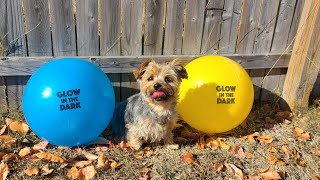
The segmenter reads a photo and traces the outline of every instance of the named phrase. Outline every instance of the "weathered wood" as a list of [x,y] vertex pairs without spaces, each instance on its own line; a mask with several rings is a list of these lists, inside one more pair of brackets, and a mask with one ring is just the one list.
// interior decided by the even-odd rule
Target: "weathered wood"
[[143,5],[143,1],[141,0],[122,0],[121,3],[122,28],[121,45],[122,55],[141,55],[142,51],[142,25]]
[[121,34],[120,30],[120,26],[121,8],[120,9],[121,2],[118,0],[101,0],[100,3],[100,15],[101,19],[100,26],[100,54],[101,56],[110,55],[120,55],[120,38]]
[[319,71],[320,63],[320,50],[319,52],[320,44],[320,0],[307,0],[304,4],[296,38],[293,48],[293,50],[289,65],[288,70],[283,89],[282,97],[293,111],[306,110],[308,106],[309,97],[317,77]]
[[[7,44],[7,32],[8,34],[7,27],[7,20],[6,15],[7,17],[6,4],[8,2],[4,1],[0,1],[0,55],[3,56],[5,55],[5,49],[4,44]],[[6,111],[8,106],[7,102],[6,87],[5,82],[5,78],[2,76],[0,76],[0,100],[2,105],[1,112],[5,112]]]
[[261,0],[253,0],[255,1],[248,0],[244,0],[241,7],[241,13],[238,32],[237,44],[236,49],[236,53],[249,53],[251,54],[253,52],[254,40],[256,36],[258,29],[257,27],[260,13],[259,12],[261,5]]
[[223,54],[226,54],[235,53],[236,42],[237,38],[237,33],[240,16],[240,12],[241,4],[242,0],[236,0],[232,1],[225,1],[224,8],[222,16],[222,21],[220,37],[219,49],[218,51]]
[[168,55],[177,55],[182,53],[182,39],[183,21],[184,5],[184,1],[178,0],[169,0],[171,1],[166,1],[166,20],[163,50],[163,54]]
[[[176,55],[140,56],[135,56],[80,56],[78,57],[92,62],[98,65],[104,72],[109,73],[131,73],[133,69],[137,68],[141,63],[149,59],[153,59],[160,62],[167,62],[177,58],[181,59],[185,64],[196,58],[200,57],[200,55]],[[57,58],[51,57],[5,57],[1,58],[0,65],[0,76],[25,75],[30,75],[41,66],[50,61]],[[228,54],[230,55],[223,55],[239,63],[246,69],[260,69],[269,68],[273,66],[276,68],[284,68],[288,67],[289,60],[290,58],[290,54],[286,54],[280,55],[281,54],[258,55],[246,55]]]
[[[256,34],[253,52],[256,53],[267,53],[270,51],[274,33],[275,25],[276,27],[277,14],[280,3],[280,0],[276,0],[272,1],[265,0],[261,2],[260,7],[259,13],[260,12],[258,24],[257,34]],[[257,73],[257,75],[250,74],[253,76],[259,76],[254,80],[262,86],[260,93],[260,100],[270,100],[268,98],[272,98],[272,92],[277,91],[279,79],[281,73],[281,69],[273,69],[270,74],[268,68],[265,73],[264,71],[260,72],[256,71],[252,71],[251,73]],[[263,78],[261,80],[261,74],[264,74]],[[257,93],[258,86],[256,86],[256,90]],[[258,81],[262,80],[262,82]],[[259,94],[256,95],[259,96]]]
[[287,45],[288,51],[286,52],[291,52],[293,47],[294,41],[297,31],[300,19],[303,6],[305,0],[297,0],[296,2],[294,14],[291,25],[289,33],[288,42],[287,40]]
[[[143,8],[143,0],[122,0],[121,3],[122,25],[122,30],[121,45],[122,55],[142,55],[142,30]],[[136,89],[138,89],[138,84],[132,74],[132,70],[130,70],[129,73],[121,74],[121,100],[123,100],[135,93]]]
[[204,26],[202,38],[201,53],[202,54],[216,54],[218,50],[219,42],[222,20],[222,16],[224,4],[224,0],[218,0],[214,1],[208,1],[208,3],[206,6],[205,13]]
[[40,55],[47,56],[51,56],[52,54],[52,49],[51,36],[49,20],[48,0],[24,0],[24,8],[25,12],[27,33],[28,47],[28,55],[31,56],[36,56]]
[[144,43],[144,47],[143,54],[148,55],[157,55],[162,54],[163,31],[164,11],[164,5],[165,1],[161,0],[153,0],[151,1],[146,1],[146,9],[145,18]]
[[186,15],[184,28],[183,41],[182,50],[182,54],[200,54],[201,46],[202,34],[203,30],[204,12],[206,4],[206,1],[202,0],[197,1],[191,0],[186,0],[186,9],[185,11]]
[[56,56],[66,56],[75,55],[77,54],[76,49],[75,30],[75,26],[73,10],[73,0],[51,0],[50,3],[50,8],[52,19],[52,32],[53,50],[53,54]]
[[294,9],[296,1],[297,0],[282,0],[281,3],[279,11],[279,13],[277,21],[278,22],[276,26],[274,36],[274,40],[272,44],[271,52],[274,53],[285,53],[287,46],[288,37],[289,37],[290,26],[292,22],[292,18],[294,13]]
[[99,47],[98,26],[98,1],[78,0],[76,4],[76,9],[77,39],[77,48],[78,54],[79,56],[88,55],[99,55]]

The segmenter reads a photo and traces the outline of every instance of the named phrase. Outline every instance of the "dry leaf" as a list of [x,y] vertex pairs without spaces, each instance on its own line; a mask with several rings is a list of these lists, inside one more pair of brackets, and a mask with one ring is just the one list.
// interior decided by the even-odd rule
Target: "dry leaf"
[[30,154],[31,154],[31,148],[30,147],[26,147],[24,148],[19,151],[19,155],[20,157],[24,157]]
[[286,156],[286,159],[289,159],[290,157],[290,153],[291,155],[290,150],[285,144],[284,146],[283,144],[282,149],[284,152]]
[[148,175],[149,171],[150,173],[150,168],[153,164],[149,162],[145,162],[147,163],[143,163],[143,167],[144,166],[140,172],[140,175],[139,180],[146,180],[150,179]]
[[15,121],[11,123],[10,123],[9,127],[12,131],[20,133],[21,135],[25,135],[29,130],[29,126],[27,124],[20,121]]
[[91,153],[85,152],[87,151],[82,150],[82,154],[89,160],[95,160],[99,158],[98,156]]
[[313,180],[320,180],[319,176],[315,176],[314,175]]
[[1,144],[5,147],[10,148],[13,143],[15,143],[16,139],[17,138],[14,138],[8,135],[1,135],[0,138],[0,142],[3,142],[1,143],[0,144]]
[[150,148],[152,147],[146,147],[145,149],[144,147],[144,152],[146,157],[149,157],[154,154],[154,150],[152,149]]
[[14,153],[10,153],[5,155],[2,157],[2,162],[6,162],[5,163],[14,161],[18,161],[19,158],[17,157],[19,156]]
[[0,178],[1,180],[5,180],[7,176],[9,173],[9,168],[7,164],[3,162],[1,162],[0,167]]
[[72,167],[72,168],[68,170],[67,175],[69,178],[74,179],[78,179],[79,175],[79,171],[76,167]]
[[90,161],[79,161],[75,163],[74,164],[73,166],[78,168],[82,168],[88,165],[92,164],[93,161],[89,160]]
[[270,156],[267,158],[268,164],[270,164],[274,165],[278,160],[275,156]]
[[46,141],[41,141],[41,142],[33,146],[32,149],[36,151],[40,150],[44,150],[47,146],[49,143]]
[[106,159],[105,161],[105,155],[103,154],[101,154],[98,159],[97,166],[99,168],[105,168],[106,164],[105,163]]
[[4,134],[4,133],[6,129],[7,125],[5,125],[1,128],[0,133],[0,135]]
[[46,152],[42,152],[34,154],[34,156],[40,159],[44,159],[51,162],[57,162],[61,163],[65,162],[66,159],[58,154],[53,154]]
[[247,136],[247,137],[250,143],[251,142],[256,142],[256,138],[257,138],[261,135],[257,132],[254,133]]
[[39,169],[37,168],[28,168],[24,170],[24,173],[28,175],[28,176],[37,175],[39,173]]
[[243,148],[238,145],[234,146],[233,145],[230,149],[231,152],[235,154],[234,155],[240,159],[244,159],[246,156],[243,150]]
[[0,152],[0,160],[2,160],[2,157],[7,154],[3,152]]
[[282,179],[279,173],[269,168],[261,170],[260,171],[253,174],[250,178],[257,178],[261,177],[265,179],[272,179],[276,180],[278,179]]
[[267,149],[269,151],[267,152],[276,153],[277,151],[277,149],[275,147],[271,146]]
[[206,146],[212,149],[217,149],[220,145],[220,144],[217,137],[211,137],[207,139],[206,140]]
[[205,141],[203,136],[199,138],[199,142],[196,143],[198,144],[196,144],[198,149],[204,149],[205,147]]
[[273,140],[272,136],[270,135],[266,135],[264,136],[259,136],[259,139],[260,143],[268,144],[272,142]]
[[223,164],[219,162],[215,163],[213,165],[213,170],[218,173],[219,172],[222,170],[223,166]]
[[222,149],[226,149],[229,150],[230,149],[230,145],[226,144],[224,141],[224,139],[220,138],[219,138],[218,139],[219,144]]
[[44,176],[52,173],[54,169],[49,169],[48,164],[47,164],[41,168],[41,170],[40,174]]
[[127,149],[129,147],[128,142],[124,141],[122,141],[119,143],[119,147],[123,149]]
[[224,164],[228,171],[233,175],[241,179],[242,180],[244,180],[244,175],[241,169],[240,169],[234,165],[229,163],[226,163]]
[[14,121],[9,118],[6,118],[5,121],[7,126],[8,126]]
[[99,146],[95,148],[95,151],[98,152],[105,152],[109,150],[109,148],[105,146]]
[[95,176],[97,172],[94,167],[95,166],[91,165],[89,166],[88,166],[84,168],[80,169],[79,173],[81,177],[82,176],[83,176],[85,180],[87,180],[91,179]]
[[312,139],[312,135],[309,133],[303,132],[305,131],[300,128],[296,127],[294,129],[295,134],[300,138],[306,140],[308,140]]
[[254,155],[252,153],[246,152],[245,154],[245,158],[249,159],[254,158]]
[[113,160],[111,160],[110,167],[113,169],[115,169],[121,166],[123,164],[118,162],[117,162]]
[[277,167],[278,166],[284,166],[285,164],[283,161],[279,160],[276,162]]
[[181,160],[189,164],[197,162],[196,161],[196,160],[194,156],[191,152],[188,152],[188,153],[181,155],[180,158]]

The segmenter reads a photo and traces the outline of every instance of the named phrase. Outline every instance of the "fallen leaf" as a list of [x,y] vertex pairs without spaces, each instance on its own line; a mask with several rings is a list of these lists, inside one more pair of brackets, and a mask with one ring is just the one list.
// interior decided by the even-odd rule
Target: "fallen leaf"
[[144,148],[144,153],[146,157],[149,157],[154,154],[154,150],[152,149],[150,148],[152,147],[148,147]]
[[254,158],[254,155],[252,153],[246,152],[245,154],[245,158],[249,159]]
[[205,141],[203,136],[201,138],[200,136],[198,143],[197,141],[197,145],[196,143],[198,149],[204,149],[205,147]]
[[5,130],[6,132],[7,125],[5,125],[1,128],[0,133],[0,135],[4,134]]
[[15,121],[11,123],[10,123],[9,127],[12,131],[20,133],[21,135],[25,135],[29,130],[29,126],[27,124],[20,121]]
[[266,135],[264,136],[259,136],[259,139],[260,143],[268,144],[272,142],[273,140],[272,136],[270,135]]
[[46,141],[42,141],[32,147],[33,150],[37,151],[46,149],[46,147],[47,147],[49,143]]
[[79,171],[76,167],[72,167],[72,168],[68,170],[67,175],[69,178],[74,179],[78,179],[79,175]]
[[279,160],[278,160],[275,165],[280,166],[284,166],[285,164],[283,161]]
[[206,140],[206,147],[208,147],[214,150],[215,149],[217,149],[220,145],[220,144],[217,137],[211,137],[207,139]]
[[267,158],[268,164],[270,164],[274,165],[278,160],[275,156],[270,156]]
[[91,153],[87,152],[84,150],[82,150],[82,154],[89,160],[95,160],[99,158],[98,156]]
[[98,159],[97,166],[99,168],[105,168],[106,166],[105,161],[106,163],[105,156],[104,154],[101,154]]
[[1,135],[0,138],[0,142],[4,142],[1,144],[5,147],[10,148],[13,143],[15,143],[16,139],[17,138],[14,138],[8,135]]
[[269,151],[267,152],[276,153],[277,151],[277,149],[275,147],[271,146],[267,149]]
[[246,156],[243,150],[243,148],[238,145],[234,145],[236,146],[232,146],[230,149],[231,152],[235,154],[234,155],[240,159],[244,159]]
[[20,157],[24,157],[30,154],[31,154],[31,148],[30,147],[26,147],[24,148],[19,151],[19,155]]
[[213,170],[218,173],[219,172],[222,170],[223,166],[223,164],[219,162],[215,163],[213,165]]
[[225,143],[223,138],[218,138],[218,140],[219,144],[222,149],[226,149],[229,150],[231,146]]
[[257,132],[254,133],[249,135],[247,135],[247,137],[249,142],[256,142],[256,139],[261,135]]
[[14,161],[18,161],[19,159],[17,154],[13,153],[11,153],[4,155],[2,158],[2,162],[6,162],[5,163]]
[[105,146],[99,146],[95,148],[95,151],[98,152],[105,152],[109,150],[109,148]]
[[115,169],[121,166],[122,164],[122,163],[114,161],[115,160],[111,160],[110,167],[113,169]]
[[296,127],[294,129],[295,134],[301,139],[305,140],[309,140],[312,139],[312,135],[309,133],[303,132],[305,131],[300,128]]
[[275,171],[269,168],[261,170],[258,172],[254,173],[251,177],[255,178],[260,177],[264,178],[265,179],[272,179],[276,180],[278,179],[282,179],[278,172]]
[[314,175],[313,180],[320,180],[319,176],[315,176]]
[[58,154],[53,154],[46,152],[39,152],[41,153],[37,153],[32,156],[34,156],[40,159],[42,159],[52,162],[57,162],[61,163],[65,162],[66,159]]
[[140,172],[140,175],[139,180],[146,180],[150,179],[148,175],[149,171],[150,173],[150,168],[153,164],[149,162],[145,162],[147,163],[143,163],[143,167]]
[[0,178],[1,180],[5,180],[7,176],[9,173],[9,168],[7,164],[3,162],[1,162],[0,167]]
[[37,168],[28,168],[24,170],[24,173],[28,175],[28,176],[37,175],[39,173],[39,169]]
[[226,163],[224,164],[228,171],[233,175],[241,179],[242,180],[244,180],[244,175],[241,169],[240,169],[234,165],[229,163]]
[[[319,157],[320,157],[320,150],[316,150],[312,152],[313,154]],[[0,157],[1,157],[1,156],[0,155]]]
[[7,154],[3,152],[0,152],[0,160],[2,160],[2,157]]
[[188,152],[188,153],[181,155],[180,158],[183,162],[185,162],[189,164],[197,162],[196,161],[196,160],[194,156],[191,152]]
[[83,176],[85,180],[87,180],[91,179],[95,176],[97,172],[94,167],[95,166],[91,165],[89,166],[88,166],[84,168],[80,169],[79,173],[81,177],[82,176]]
[[122,141],[119,143],[119,147],[123,149],[127,149],[129,147],[128,142],[124,141]]
[[283,144],[282,149],[286,156],[286,159],[289,159],[291,154],[290,151],[290,150],[285,144],[284,146]]
[[48,164],[47,164],[41,168],[40,173],[42,176],[48,175],[52,173],[54,169],[49,169]]
[[14,121],[9,118],[6,118],[5,121],[7,126],[8,126]]
[[75,162],[73,166],[78,168],[82,168],[88,165],[92,164],[93,161],[89,160],[87,161],[81,161]]

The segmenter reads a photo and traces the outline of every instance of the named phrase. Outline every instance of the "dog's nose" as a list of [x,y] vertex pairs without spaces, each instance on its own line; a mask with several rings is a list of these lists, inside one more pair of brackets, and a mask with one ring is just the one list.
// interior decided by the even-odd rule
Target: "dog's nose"
[[154,83],[154,88],[155,90],[159,90],[161,88],[161,84],[157,83],[155,85]]

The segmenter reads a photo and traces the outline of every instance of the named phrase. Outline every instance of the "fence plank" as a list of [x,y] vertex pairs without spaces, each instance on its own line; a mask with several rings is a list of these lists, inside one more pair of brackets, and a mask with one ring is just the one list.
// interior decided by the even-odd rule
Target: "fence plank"
[[197,1],[191,0],[186,0],[186,11],[185,28],[183,36],[182,54],[200,54],[201,46],[202,34],[203,30],[204,12],[206,4],[206,1],[202,0]]
[[289,33],[289,35],[287,43],[288,52],[292,52],[292,50],[294,42],[295,37],[297,33],[299,23],[302,11],[303,5],[305,0],[297,0],[296,3],[294,14],[291,25]]
[[292,17],[293,17],[296,0],[282,0],[281,3],[277,22],[278,22],[276,26],[274,36],[274,40],[272,44],[271,52],[274,53],[281,53],[286,51],[287,43],[289,35],[290,27],[292,21]]
[[[8,34],[7,25],[7,21],[6,16],[7,18],[6,3],[8,2],[4,1],[0,1],[0,54],[1,56],[5,56],[5,48],[7,48],[3,46],[7,44],[7,32]],[[6,88],[5,81],[5,77],[1,76],[0,77],[0,98],[2,106],[1,112],[5,112],[6,111],[8,106],[7,101]]]
[[77,27],[76,25],[77,31],[77,47],[78,54],[79,56],[90,55],[99,55],[99,47],[98,26],[98,1],[97,1],[78,0],[76,4],[76,21]]
[[[121,3],[122,27],[121,47],[122,55],[142,55],[142,36],[143,4],[143,0],[122,0]],[[121,100],[125,99],[137,92],[138,84],[134,78],[132,73],[125,74],[121,74]]]
[[110,55],[120,55],[120,23],[121,11],[120,4],[121,6],[120,0],[101,0],[100,3],[100,15],[101,19],[100,26],[100,54],[101,56]]
[[226,54],[235,53],[236,42],[237,38],[237,33],[240,16],[240,12],[241,4],[242,0],[236,0],[232,1],[225,1],[224,8],[222,16],[222,20],[221,31],[220,36],[219,51],[222,54]]
[[218,47],[219,43],[222,20],[222,16],[224,4],[224,0],[218,0],[216,1],[208,1],[208,3],[206,6],[205,13],[204,26],[202,38],[201,53],[202,54],[216,54],[218,50]]
[[[22,0],[7,0],[5,4],[4,4],[6,9],[4,13],[5,28],[3,28],[5,34],[5,43],[3,44],[6,50],[6,56],[27,56],[25,37],[23,27]],[[27,78],[21,77],[5,77],[4,81],[7,86],[6,89],[6,93],[8,101],[8,107],[11,109],[16,109],[20,107],[24,84],[27,82]]]
[[24,8],[25,12],[27,33],[28,45],[28,55],[31,56],[36,56],[40,55],[47,56],[51,56],[52,54],[52,49],[51,36],[49,20],[48,0],[24,0]]
[[148,55],[157,55],[162,54],[163,31],[164,11],[164,5],[165,1],[161,0],[154,0],[152,1],[146,1],[146,9],[145,18],[144,23],[145,21],[144,40],[144,47],[143,54]]
[[[104,72],[109,73],[131,73],[133,69],[137,68],[141,63],[148,59],[152,58],[160,62],[165,62],[170,61],[176,58],[181,59],[185,64],[196,58],[200,57],[202,55],[163,55],[141,56],[137,55],[135,56],[78,56],[78,57],[92,62],[98,65]],[[0,65],[0,76],[24,75],[28,75],[32,74],[35,70],[44,64],[56,58],[53,57],[7,57],[5,58],[1,58]],[[277,68],[284,68],[288,67],[289,60],[290,58],[290,54],[275,54],[259,55],[255,54],[247,55],[227,54],[223,55],[237,62],[241,65],[246,69],[263,69],[272,67]]]
[[178,0],[169,0],[171,1],[166,1],[166,21],[165,30],[164,41],[163,54],[168,55],[174,55],[181,54],[182,50],[182,39],[183,21],[184,5],[184,1]]
[[256,36],[258,30],[257,27],[260,13],[259,12],[261,5],[261,0],[252,0],[254,1],[248,0],[244,0],[241,9],[240,21],[239,23],[238,36],[236,50],[237,53],[242,53],[251,54],[253,51],[254,44],[254,40]]
[[50,3],[50,8],[52,19],[52,32],[53,50],[53,54],[56,56],[66,56],[75,55],[77,54],[76,49],[75,31],[75,27],[73,9],[73,0],[51,0]]

